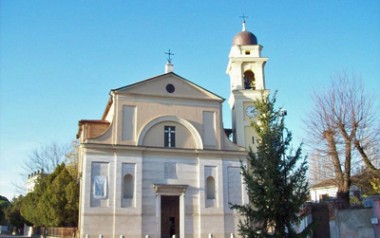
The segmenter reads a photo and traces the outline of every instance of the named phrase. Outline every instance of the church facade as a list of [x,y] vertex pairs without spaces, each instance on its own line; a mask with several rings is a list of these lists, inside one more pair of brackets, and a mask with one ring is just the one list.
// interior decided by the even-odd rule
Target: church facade
[[[245,29],[245,22],[242,31],[236,35],[230,52],[227,70],[231,81],[231,94],[229,100],[232,112],[232,130],[223,129],[222,116],[222,108],[223,98],[180,76],[173,72],[173,64],[168,63],[166,73],[131,85],[112,90],[104,114],[100,120],[80,120],[77,136],[80,142],[79,155],[80,195],[79,233],[81,237],[163,237],[223,237],[238,237],[238,223],[240,218],[237,212],[230,209],[230,204],[243,204],[248,202],[240,170],[241,162],[246,165],[247,147],[254,148],[255,138],[250,122],[255,118],[255,110],[252,106],[252,101],[260,96],[265,87],[264,82],[264,66],[267,59],[261,57],[261,47],[253,34]],[[232,131],[232,141],[228,138]]]

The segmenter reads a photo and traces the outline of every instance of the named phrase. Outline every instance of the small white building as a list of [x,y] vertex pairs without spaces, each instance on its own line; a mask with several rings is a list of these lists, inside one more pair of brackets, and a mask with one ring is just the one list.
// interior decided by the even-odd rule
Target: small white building
[[[319,202],[323,200],[337,198],[337,196],[338,188],[336,184],[335,179],[328,179],[320,182],[310,187],[310,197],[311,201],[315,202]],[[354,196],[355,192],[359,192],[360,188],[354,184],[352,184],[350,188],[350,196]]]
[[26,193],[32,192],[33,191],[36,184],[37,183],[37,179],[41,177],[46,175],[43,170],[38,170],[28,175],[27,179],[25,183]]
[[323,200],[323,199],[332,198],[336,198],[337,193],[338,189],[336,185],[335,184],[333,179],[328,179],[330,180],[325,180],[321,182],[310,187],[310,197],[311,201],[315,202],[319,202]]
[[[243,22],[243,31],[236,35],[230,52],[227,70],[231,81],[231,92],[229,101],[232,112],[232,130],[224,130],[222,120],[222,108],[223,98],[180,76],[173,72],[173,65],[169,61],[164,74],[112,90],[102,118],[98,120],[80,120],[78,135],[80,143],[79,151],[80,197],[79,231],[81,237],[147,237],[206,237],[211,234],[215,237],[228,237],[232,234],[237,237],[239,216],[236,212],[230,209],[230,204],[242,204],[248,202],[240,170],[241,163],[246,164],[247,148],[255,143],[253,130],[250,125],[255,116],[255,110],[251,104],[254,99],[261,97],[261,92],[265,89],[264,68],[267,58],[261,58],[262,46],[258,44],[255,36],[246,30]],[[233,142],[229,141],[226,131],[233,131]]]

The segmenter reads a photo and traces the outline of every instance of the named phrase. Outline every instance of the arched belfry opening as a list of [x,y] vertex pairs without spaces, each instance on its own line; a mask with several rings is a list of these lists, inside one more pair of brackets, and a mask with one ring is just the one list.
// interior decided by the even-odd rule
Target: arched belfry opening
[[244,77],[243,75],[244,83],[244,88],[246,89],[250,89],[255,90],[256,88],[256,84],[255,77],[254,73],[250,70],[248,70],[244,72]]

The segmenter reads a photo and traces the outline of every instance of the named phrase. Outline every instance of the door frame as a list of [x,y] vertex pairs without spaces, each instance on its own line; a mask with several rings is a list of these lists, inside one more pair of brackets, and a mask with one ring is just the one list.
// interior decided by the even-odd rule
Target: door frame
[[178,185],[158,184],[153,184],[153,188],[156,195],[156,213],[157,229],[157,233],[156,237],[161,237],[161,196],[179,196],[179,238],[184,238],[185,236],[185,196],[188,185]]

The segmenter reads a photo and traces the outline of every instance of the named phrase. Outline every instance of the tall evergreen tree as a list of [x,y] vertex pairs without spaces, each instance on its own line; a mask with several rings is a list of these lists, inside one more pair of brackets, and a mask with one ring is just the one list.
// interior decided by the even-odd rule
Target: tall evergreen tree
[[77,226],[78,220],[79,187],[75,178],[72,177],[63,162],[61,165],[57,166],[54,172],[48,176],[39,178],[33,192],[27,194],[23,202],[21,212],[24,217],[30,222],[38,226],[56,227],[59,226]]
[[310,227],[298,234],[294,230],[293,226],[299,223],[305,215],[301,211],[303,204],[306,202],[308,194],[308,182],[306,178],[307,166],[306,157],[302,157],[300,145],[295,151],[290,149],[290,143],[292,139],[292,134],[285,128],[283,111],[280,109],[275,109],[276,94],[271,98],[265,95],[259,100],[254,101],[254,105],[257,110],[257,121],[253,121],[252,125],[257,135],[257,152],[253,152],[251,148],[248,157],[248,167],[243,165],[241,167],[244,180],[249,200],[249,204],[238,205],[233,203],[232,208],[237,210],[244,218],[240,221],[239,230],[241,236],[250,238],[257,237],[306,237]]

